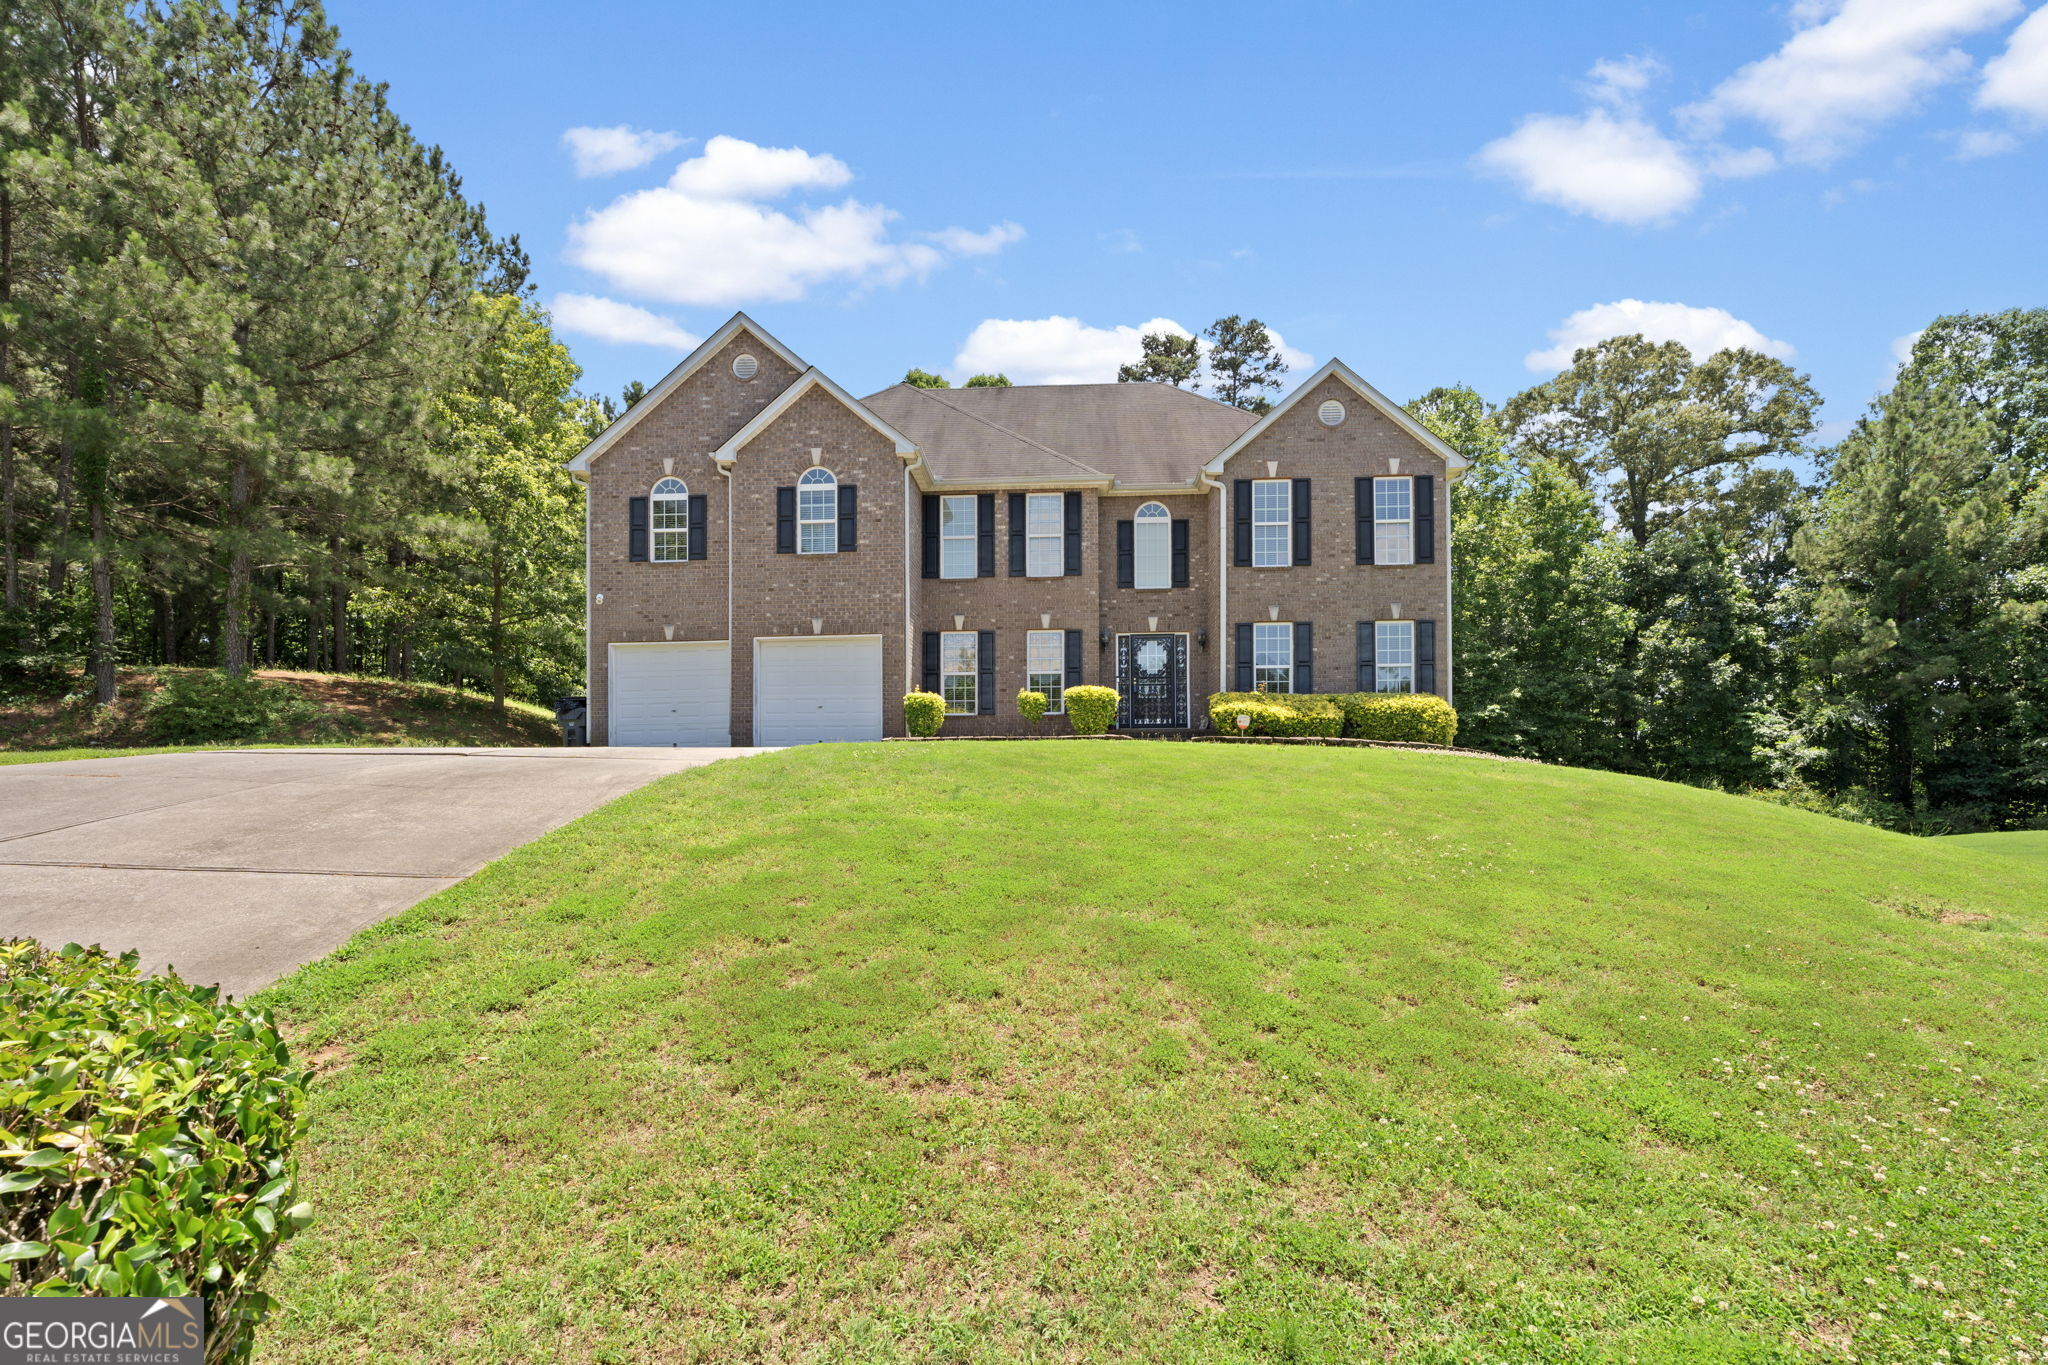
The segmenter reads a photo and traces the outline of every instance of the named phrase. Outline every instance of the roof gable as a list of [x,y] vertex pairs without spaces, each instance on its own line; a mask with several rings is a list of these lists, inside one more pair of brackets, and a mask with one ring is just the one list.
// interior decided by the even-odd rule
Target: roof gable
[[821,389],[840,402],[883,437],[893,442],[897,454],[908,462],[916,458],[919,449],[916,443],[881,418],[815,367],[811,367],[722,445],[710,454],[720,465],[729,465],[737,458],[738,452],[780,418],[795,402],[813,389]]
[[1346,385],[1393,423],[1444,460],[1447,478],[1455,481],[1469,464],[1468,460],[1408,412],[1365,381],[1340,360],[1332,359],[1323,366],[1213,458],[1203,469],[1211,476],[1220,475],[1230,459],[1254,441],[1326,379],[1334,377]]
[[742,311],[736,313],[661,379],[637,402],[567,462],[566,468],[574,475],[588,475],[591,461],[621,439],[665,398],[686,382],[743,331],[799,374],[807,369],[807,364]]

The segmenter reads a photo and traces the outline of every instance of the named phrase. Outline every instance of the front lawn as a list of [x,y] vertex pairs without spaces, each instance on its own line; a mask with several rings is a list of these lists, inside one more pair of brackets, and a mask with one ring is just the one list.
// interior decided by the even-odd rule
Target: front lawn
[[2047,1350],[2048,869],[1760,803],[1617,775],[1408,752],[1165,744],[833,745],[721,763],[656,783],[522,849],[267,993],[319,1066],[305,1184],[319,1220],[284,1252],[269,1285],[285,1306],[258,1353],[271,1361],[1641,1361],[2021,1361]]

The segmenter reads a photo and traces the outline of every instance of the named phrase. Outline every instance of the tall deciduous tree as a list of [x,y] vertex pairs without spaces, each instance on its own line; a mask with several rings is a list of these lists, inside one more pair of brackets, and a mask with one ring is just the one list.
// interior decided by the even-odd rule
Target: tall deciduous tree
[[913,367],[906,372],[902,383],[915,388],[936,389],[951,388],[950,383],[943,376]]
[[963,387],[972,388],[985,388],[1012,387],[1011,382],[1005,373],[979,373],[966,380]]
[[1117,382],[1159,382],[1175,386],[1190,385],[1196,381],[1201,366],[1200,344],[1197,338],[1169,332],[1145,333],[1141,338],[1141,357],[1138,361],[1120,365]]

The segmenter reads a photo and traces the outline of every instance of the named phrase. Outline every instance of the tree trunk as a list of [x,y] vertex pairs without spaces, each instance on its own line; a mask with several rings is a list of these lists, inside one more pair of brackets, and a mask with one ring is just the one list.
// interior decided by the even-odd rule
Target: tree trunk
[[1886,763],[1890,798],[1910,814],[1916,810],[1915,765],[1904,703],[1894,702],[1886,710]]
[[504,658],[505,653],[503,612],[504,574],[501,567],[494,565],[493,572],[491,618],[490,630],[493,710],[500,717],[504,717],[506,696]]
[[114,615],[112,565],[107,543],[107,521],[103,496],[94,497],[90,513],[92,587],[95,604],[94,672],[96,701],[101,705],[110,705],[116,696],[116,656],[117,644]]
[[[17,483],[13,425],[6,415],[0,415],[0,545],[4,545],[4,568],[0,568],[0,576],[4,576],[4,607],[11,612],[20,607],[20,588],[17,549]],[[6,183],[0,180],[0,315],[8,310],[12,297],[12,233],[13,219],[11,195]],[[10,379],[11,353],[11,328],[0,325],[0,389],[6,388]]]
[[178,646],[176,616],[176,601],[174,592],[169,589],[159,589],[159,627],[161,660],[166,665],[176,665],[178,661]]
[[230,557],[222,632],[222,664],[230,677],[244,677],[247,656],[246,613],[252,574],[251,555],[247,540],[249,508],[253,498],[253,476],[246,457],[237,456],[232,469],[230,492],[234,541]]
[[348,596],[346,587],[336,585],[330,592],[332,654],[332,671],[336,673],[347,673],[349,666],[348,643],[346,629],[346,612]]
[[[68,437],[59,443],[56,473],[56,516],[47,574],[48,591],[53,598],[61,593],[68,572],[69,537],[72,521],[72,505],[75,459],[75,445]],[[76,398],[76,376],[74,363],[72,380],[69,386],[72,396]]]

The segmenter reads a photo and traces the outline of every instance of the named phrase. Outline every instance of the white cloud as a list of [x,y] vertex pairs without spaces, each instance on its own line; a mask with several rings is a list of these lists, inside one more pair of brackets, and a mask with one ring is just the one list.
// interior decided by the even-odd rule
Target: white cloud
[[1757,328],[1722,309],[1697,307],[1676,303],[1625,299],[1593,306],[1574,313],[1549,332],[1552,347],[1530,353],[1524,361],[1531,372],[1557,371],[1570,366],[1574,351],[1612,337],[1640,333],[1652,342],[1678,341],[1699,359],[1723,349],[1740,346],[1787,361],[1797,353],[1790,344],[1766,337]]
[[1976,101],[1979,107],[2005,111],[2032,121],[2048,123],[2048,6],[2042,6],[2021,23],[2011,35],[2006,50],[1986,63]]
[[1635,55],[1616,59],[1602,59],[1595,62],[1589,72],[1585,87],[1589,96],[1599,102],[1618,106],[1633,107],[1650,84],[1666,72],[1663,62],[1645,55]]
[[550,310],[556,326],[563,330],[619,344],[644,344],[684,351],[694,349],[702,340],[670,319],[633,305],[602,297],[576,293],[560,293],[553,298]]
[[1664,221],[1693,205],[1701,191],[1703,175],[1686,150],[1638,117],[1595,109],[1581,117],[1533,114],[1512,133],[1485,146],[1476,157],[1481,168],[1518,182],[1525,196],[1610,222],[1636,225]]
[[[1120,366],[1140,359],[1143,335],[1164,332],[1185,337],[1195,333],[1170,318],[1156,318],[1134,326],[1092,327],[1075,317],[1057,316],[1026,320],[986,319],[964,340],[948,374],[957,380],[978,373],[1003,373],[1019,384],[1114,383]],[[1314,368],[1314,356],[1287,345],[1280,333],[1268,327],[1268,335],[1289,369],[1289,375],[1297,378]],[[1198,387],[1207,385],[1206,367],[1198,377]]]
[[1695,133],[1711,133],[1729,118],[1746,117],[1761,123],[1783,142],[1791,159],[1825,163],[1874,126],[1911,108],[1920,95],[1970,70],[1970,56],[1951,45],[1958,39],[1997,24],[2018,11],[2021,0],[1840,0],[1836,3],[1803,3],[1792,12],[1798,29],[1774,54],[1740,68],[1704,101],[1681,112]]
[[1926,329],[1920,329],[1893,339],[1891,351],[1896,367],[1902,367],[1911,361],[1915,345]]
[[608,175],[642,166],[663,153],[685,145],[688,140],[675,133],[633,129],[625,124],[609,127],[575,127],[565,131],[561,139],[571,152],[577,176],[586,178]]
[[1963,131],[1956,135],[1956,157],[1961,160],[1972,160],[2005,154],[2015,150],[2020,146],[2019,136],[2007,130],[1973,129]]
[[1744,149],[1718,148],[1708,153],[1705,164],[1708,171],[1716,177],[1732,179],[1747,178],[1767,173],[1777,168],[1779,164],[1776,156],[1766,148],[1756,147]]
[[888,284],[926,276],[953,256],[987,254],[1022,236],[1022,229],[1008,222],[978,233],[952,227],[928,235],[930,242],[892,239],[889,226],[900,216],[889,208],[848,198],[833,205],[801,205],[786,213],[763,203],[799,190],[838,188],[851,179],[851,171],[836,158],[793,148],[767,148],[722,135],[709,140],[702,155],[681,163],[666,185],[621,196],[569,228],[570,261],[599,274],[621,291],[676,303],[720,306],[795,299],[821,283]]

